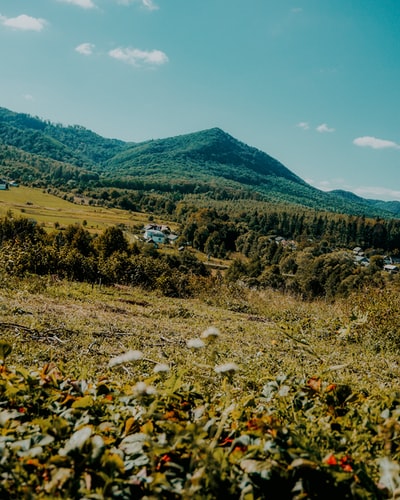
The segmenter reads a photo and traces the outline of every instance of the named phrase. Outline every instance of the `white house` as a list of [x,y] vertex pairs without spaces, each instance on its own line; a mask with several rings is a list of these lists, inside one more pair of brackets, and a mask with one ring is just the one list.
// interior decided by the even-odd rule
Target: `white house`
[[7,190],[9,189],[9,185],[8,182],[2,179],[0,179],[0,190]]
[[383,269],[388,272],[392,274],[397,273],[399,272],[399,268],[396,266],[392,264],[388,264],[384,265]]
[[155,243],[160,244],[164,244],[166,240],[166,236],[162,231],[154,229],[146,229],[144,235],[145,240],[149,241],[153,241]]

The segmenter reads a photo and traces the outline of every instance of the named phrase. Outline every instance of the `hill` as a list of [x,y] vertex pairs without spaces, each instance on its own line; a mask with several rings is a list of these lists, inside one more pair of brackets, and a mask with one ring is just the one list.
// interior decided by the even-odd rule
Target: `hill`
[[342,190],[334,190],[329,192],[337,197],[341,197],[346,200],[353,202],[357,204],[363,204],[367,207],[373,206],[377,208],[391,213],[397,217],[400,217],[400,202],[396,201],[387,201],[371,199],[365,199],[351,192]]
[[200,194],[211,199],[251,199],[275,203],[292,204],[319,210],[375,217],[396,217],[400,214],[397,204],[366,200],[355,195],[345,196],[339,192],[324,192],[311,186],[277,160],[266,153],[241,142],[220,129],[216,128],[164,139],[152,140],[139,143],[127,143],[121,140],[104,138],[80,126],[64,126],[0,108],[0,176],[42,186],[55,186],[67,190],[78,187],[83,190],[89,186],[94,189],[106,188],[179,194]]

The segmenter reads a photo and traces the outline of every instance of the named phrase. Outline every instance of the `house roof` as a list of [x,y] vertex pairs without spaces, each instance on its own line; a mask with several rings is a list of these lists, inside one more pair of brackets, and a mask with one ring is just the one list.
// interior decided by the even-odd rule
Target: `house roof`
[[154,229],[150,229],[146,231],[147,236],[152,237],[160,237],[165,238],[165,234],[159,230]]

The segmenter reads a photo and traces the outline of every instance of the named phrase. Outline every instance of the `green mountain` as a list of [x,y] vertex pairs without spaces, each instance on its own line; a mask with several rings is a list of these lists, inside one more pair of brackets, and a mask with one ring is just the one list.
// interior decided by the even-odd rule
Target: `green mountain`
[[97,166],[110,158],[125,148],[127,143],[114,139],[106,139],[78,125],[64,127],[59,124],[54,124],[26,114],[12,112],[4,108],[0,108],[0,144],[13,146],[28,153],[36,154],[59,161],[68,162],[77,166]]
[[358,205],[364,205],[366,210],[370,209],[371,206],[379,210],[390,213],[396,217],[400,217],[400,201],[387,201],[371,199],[365,199],[351,192],[343,190],[334,190],[329,192],[335,196],[342,198],[348,202],[352,202]]
[[70,186],[72,181],[83,189],[90,183],[91,188],[118,188],[186,194],[199,194],[211,198],[226,199],[249,198],[279,203],[296,204],[314,209],[359,215],[392,217],[400,214],[396,204],[368,200],[341,192],[324,192],[311,186],[277,160],[266,153],[245,144],[218,128],[168,138],[135,143],[128,143],[120,140],[104,138],[80,126],[64,126],[0,107],[0,175],[24,182],[35,182],[40,185]]

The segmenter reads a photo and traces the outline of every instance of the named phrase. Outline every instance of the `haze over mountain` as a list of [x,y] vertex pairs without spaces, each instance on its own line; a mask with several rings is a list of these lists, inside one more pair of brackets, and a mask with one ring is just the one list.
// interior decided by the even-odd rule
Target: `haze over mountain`
[[400,213],[400,202],[385,202],[377,200],[368,200],[344,191],[325,192],[311,186],[277,160],[267,154],[236,139],[219,128],[215,128],[164,139],[151,140],[139,143],[130,143],[115,139],[104,138],[80,126],[64,126],[0,107],[0,176],[21,181],[61,186],[84,185],[89,182],[93,185],[130,189],[154,189],[162,192],[199,193],[212,197],[217,194],[229,197],[247,197],[281,203],[292,203],[316,209],[355,214],[359,215],[397,217]]

